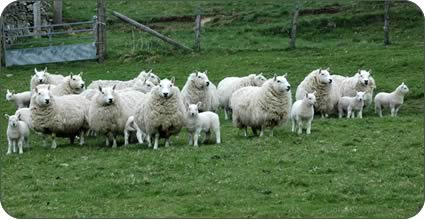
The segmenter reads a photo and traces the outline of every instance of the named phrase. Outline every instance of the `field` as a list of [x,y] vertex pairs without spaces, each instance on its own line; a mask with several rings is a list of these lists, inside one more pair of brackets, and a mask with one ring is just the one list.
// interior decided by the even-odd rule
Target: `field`
[[[193,45],[193,20],[188,19],[200,4],[205,17],[212,18],[203,28],[201,53],[188,53],[179,51],[120,21],[108,12],[108,59],[102,64],[92,61],[1,68],[0,92],[5,95],[7,89],[22,91],[29,90],[29,81],[34,68],[46,68],[53,73],[85,72],[83,77],[87,84],[96,79],[131,79],[141,71],[151,69],[162,78],[175,76],[177,84],[181,89],[189,73],[196,70],[208,70],[210,80],[216,84],[226,76],[241,76],[251,73],[263,72],[267,77],[287,72],[294,94],[296,87],[309,72],[320,67],[329,67],[333,74],[352,75],[360,68],[371,69],[377,84],[376,92],[393,91],[403,80],[411,89],[397,118],[390,118],[388,110],[381,119],[370,108],[362,119],[315,118],[310,136],[291,134],[289,123],[276,130],[274,137],[252,137],[244,138],[220,112],[223,144],[217,145],[211,143],[195,148],[188,146],[185,129],[172,140],[172,147],[153,150],[144,145],[132,145],[115,149],[105,147],[103,138],[89,138],[86,146],[70,145],[66,139],[59,139],[57,150],[42,146],[42,138],[33,133],[31,139],[32,148],[21,155],[6,155],[7,145],[6,135],[7,121],[4,116],[0,123],[1,193],[1,206],[12,216],[18,218],[291,218],[405,218],[413,216],[422,208],[424,201],[424,85],[423,14],[413,3],[396,2],[391,5],[391,46],[383,46],[383,2],[335,1],[303,1],[298,31],[297,50],[288,50],[288,32],[293,6],[292,1],[217,1],[128,1],[108,1],[108,8],[125,14],[189,46]],[[64,21],[89,20],[95,13],[95,1],[80,1],[64,1]],[[2,97],[0,101],[0,114],[14,114],[15,108]]]

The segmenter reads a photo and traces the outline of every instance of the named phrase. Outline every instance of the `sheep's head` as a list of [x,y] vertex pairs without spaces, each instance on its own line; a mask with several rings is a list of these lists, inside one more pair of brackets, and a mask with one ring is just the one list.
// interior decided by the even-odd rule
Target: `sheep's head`
[[81,73],[77,75],[73,75],[72,72],[69,77],[70,77],[69,84],[70,88],[77,93],[79,93],[84,90],[85,84],[86,83],[82,80]]
[[143,81],[137,80],[135,85],[136,89],[142,91],[144,93],[149,93],[155,85],[150,81],[146,78]]
[[6,95],[6,100],[9,101],[13,98],[14,92],[14,91],[7,90]]
[[358,78],[358,82],[361,83],[361,84],[366,86],[372,83],[371,79],[370,81],[371,75],[371,70],[368,71],[364,70],[358,70],[358,73],[356,75]]
[[203,72],[198,72],[190,74],[189,78],[194,86],[199,89],[204,89],[208,87],[210,83],[210,82],[207,76],[207,71]]
[[201,106],[201,102],[196,103],[198,104],[187,104],[187,112],[189,115],[189,117],[197,117],[199,113],[199,109]]
[[110,105],[114,104],[116,100],[115,95],[116,95],[115,92],[116,85],[115,85],[112,87],[103,88],[100,86],[98,87],[99,93],[99,94],[97,97],[97,101],[101,103],[103,105]]
[[14,115],[9,116],[8,114],[5,114],[5,116],[8,120],[8,123],[10,127],[17,127],[20,120],[20,116]]
[[357,91],[356,94],[355,99],[360,102],[364,100],[364,98],[365,92]]
[[254,82],[253,80],[255,86],[262,86],[267,79],[265,79],[267,78],[263,76],[263,73],[259,73],[261,74],[255,75],[254,80]]
[[36,87],[34,91],[36,92],[34,94],[35,98],[35,103],[40,106],[47,106],[51,105],[51,100],[50,85],[46,87],[48,88],[42,88]]
[[397,92],[398,91],[403,94],[403,95],[408,93],[409,92],[409,88],[407,86],[403,81],[402,84],[397,88]]
[[272,85],[273,90],[274,90],[278,92],[289,92],[291,88],[290,84],[289,83],[286,78],[287,73],[282,76],[278,76],[275,74],[273,78]]
[[47,71],[47,66],[44,70],[40,71],[39,71],[35,68],[34,67],[34,71],[37,83],[41,84],[45,84],[47,83],[47,79],[46,75],[48,74]]
[[174,94],[174,89],[173,89],[175,81],[174,77],[170,80],[166,79],[162,80],[161,81],[159,85],[159,94],[161,97],[168,98],[172,97]]
[[316,76],[319,82],[323,84],[331,84],[333,80],[331,74],[330,76],[329,68],[325,69],[318,69],[320,70],[316,72]]
[[155,85],[159,85],[159,84],[161,80],[157,75],[152,72],[152,69],[147,72],[143,70],[139,75],[138,78],[142,78],[146,79],[151,82]]
[[315,91],[311,93],[306,93],[305,97],[304,98],[304,99],[307,103],[311,105],[315,105],[316,101],[316,95],[315,97],[316,91]]

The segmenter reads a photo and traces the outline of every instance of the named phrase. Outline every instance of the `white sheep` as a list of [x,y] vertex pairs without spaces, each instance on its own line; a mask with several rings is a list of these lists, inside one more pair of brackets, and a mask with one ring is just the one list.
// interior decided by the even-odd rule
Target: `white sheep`
[[238,128],[244,129],[244,135],[247,136],[247,127],[251,127],[255,135],[257,134],[257,130],[261,129],[260,137],[261,135],[262,137],[264,128],[270,128],[271,130],[270,136],[273,136],[273,128],[280,125],[288,120],[290,113],[292,103],[290,85],[287,80],[286,75],[280,76],[275,75],[272,79],[267,80],[261,87],[252,87],[252,86],[240,88],[233,93],[230,102],[233,113],[232,112],[233,125]]
[[216,144],[220,144],[221,140],[220,135],[220,124],[218,115],[216,113],[208,111],[199,113],[199,108],[201,105],[200,101],[196,104],[191,104],[187,105],[186,127],[188,131],[189,135],[189,145],[193,144],[196,148],[198,145],[198,139],[202,131],[205,133],[205,141],[209,140],[211,132],[215,133],[216,140]]
[[96,89],[100,86],[103,87],[110,87],[115,86],[116,90],[120,90],[129,88],[134,87],[136,83],[140,83],[145,81],[146,80],[151,82],[155,85],[157,85],[159,78],[158,76],[151,72],[146,72],[142,71],[139,75],[139,76],[133,79],[125,81],[117,80],[96,80],[91,83],[87,88],[88,89]]
[[11,154],[13,149],[13,152],[16,152],[16,148],[18,145],[19,150],[19,154],[23,154],[23,145],[24,145],[29,148],[29,129],[26,123],[20,120],[19,116],[14,115],[10,116],[6,114],[5,115],[5,116],[8,120],[7,134],[8,144],[8,149],[7,154]]
[[357,92],[355,96],[354,97],[346,96],[340,97],[340,98],[338,102],[338,108],[339,118],[342,118],[344,111],[347,112],[347,118],[354,118],[355,116],[355,111],[358,111],[358,118],[362,118],[362,114],[364,106],[364,100],[365,92]]
[[382,92],[381,92],[376,95],[374,100],[375,102],[375,111],[381,118],[382,116],[382,110],[385,106],[385,108],[389,108],[391,112],[391,116],[393,117],[397,116],[397,114],[401,106],[403,105],[404,101],[404,97],[409,91],[409,89],[405,83],[403,82],[402,84],[395,89],[396,90],[390,93]]
[[307,135],[311,133],[311,124],[314,118],[314,105],[316,101],[316,99],[315,95],[316,91],[312,92],[314,93],[306,93],[306,94],[302,100],[298,100],[294,102],[293,106],[292,104],[291,114],[292,128],[292,132],[295,132],[296,129],[298,129],[298,134],[302,134],[302,128],[306,126],[306,133]]
[[[132,85],[134,86],[120,90],[121,92],[134,90],[137,91],[144,93],[146,93],[150,92],[155,85],[151,82],[146,80],[142,81],[139,81],[139,80]],[[89,100],[93,100],[91,99],[97,94],[98,90],[98,88],[94,89],[87,89],[85,90],[81,93],[80,94]]]
[[21,108],[17,110],[14,115],[18,116],[19,119],[27,124],[30,129],[32,129],[32,124],[31,113],[30,108]]
[[135,123],[134,118],[134,116],[130,116],[127,121],[125,125],[124,134],[124,138],[125,144],[123,145],[127,146],[129,142],[130,135],[135,133],[138,141],[141,145],[143,142],[143,137],[144,135],[142,130],[138,127],[137,123]]
[[116,136],[124,133],[126,123],[129,117],[134,114],[140,102],[142,102],[146,94],[132,90],[130,91],[122,91],[116,90],[115,86],[105,88],[99,87],[97,93],[91,101],[89,109],[88,120],[90,129],[98,134],[106,135],[106,145],[109,146],[110,139],[113,141],[112,148],[117,147]]
[[15,93],[14,91],[7,90],[6,95],[6,100],[10,102],[14,102],[17,109],[22,108],[29,107],[30,102],[31,98],[31,92],[29,91],[19,93]]
[[35,131],[48,135],[51,135],[52,139],[51,148],[57,148],[55,137],[68,137],[72,144],[78,134],[80,138],[80,145],[84,145],[84,132],[88,129],[87,120],[89,101],[83,97],[78,95],[53,96],[50,91],[49,87],[46,89],[40,89],[36,88],[32,97],[30,107],[31,112],[32,126]]
[[36,67],[34,70],[34,74],[35,73],[32,77],[30,83],[30,91],[31,91],[36,88],[37,85],[42,84],[47,84],[56,85],[61,83],[65,77],[59,74],[51,74],[47,72],[47,66],[45,69],[41,71],[37,71]]
[[171,136],[179,133],[185,122],[185,107],[179,89],[174,84],[174,77],[171,81],[167,79],[161,80],[160,84],[154,87],[152,91],[148,93],[144,102],[140,105],[138,110],[135,115],[135,119],[138,126],[140,127],[147,137],[149,147],[151,147],[151,137],[154,137],[154,149],[158,148],[159,137],[165,138],[165,146],[170,146],[169,139]]
[[315,111],[321,114],[322,118],[326,116],[334,111],[334,107],[339,99],[339,95],[334,95],[332,89],[332,83],[333,79],[329,72],[329,68],[327,69],[318,69],[313,71],[308,75],[305,78],[298,86],[296,92],[296,100],[302,100],[306,93],[311,93],[316,90],[316,98]]
[[183,98],[183,103],[187,104],[202,102],[202,106],[198,109],[201,111],[217,111],[219,103],[217,94],[217,90],[214,84],[210,82],[207,76],[207,71],[201,72],[191,73],[188,78],[183,88],[181,93]]
[[144,81],[145,79],[151,82],[155,85],[159,85],[159,84],[161,80],[157,75],[152,72],[152,69],[147,72],[145,71],[141,71],[137,77],[140,81]]
[[228,120],[231,115],[231,111],[229,103],[230,98],[234,91],[235,91],[240,88],[248,86],[260,86],[267,80],[261,73],[257,75],[255,74],[251,74],[247,76],[243,77],[227,77],[220,81],[217,87],[217,95],[219,99],[219,104],[224,110],[224,114],[225,120]]
[[[63,81],[59,84],[50,87],[51,93],[52,95],[59,96],[74,94],[79,94],[83,91],[84,91],[85,84],[81,77],[81,73],[77,75],[75,75],[71,74],[63,79]],[[40,86],[40,85],[36,88],[40,88],[46,85]]]

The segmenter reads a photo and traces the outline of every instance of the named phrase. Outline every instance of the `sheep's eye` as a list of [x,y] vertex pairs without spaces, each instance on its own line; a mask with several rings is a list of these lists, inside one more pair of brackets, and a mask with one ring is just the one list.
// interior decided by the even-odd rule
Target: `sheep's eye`
[[172,87],[171,83],[169,87],[171,88]]
[[151,87],[151,85],[148,85],[148,87]]
[[281,83],[281,81],[279,80],[277,80],[277,83]]
[[159,86],[162,87],[162,85]]

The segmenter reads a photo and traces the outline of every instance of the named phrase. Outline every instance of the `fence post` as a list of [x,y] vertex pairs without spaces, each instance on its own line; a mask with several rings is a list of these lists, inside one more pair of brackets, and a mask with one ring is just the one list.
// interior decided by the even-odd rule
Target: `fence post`
[[54,0],[53,3],[53,23],[56,24],[61,24],[62,22],[62,15],[63,1],[61,0]]
[[201,10],[198,8],[196,17],[195,22],[195,50],[199,52],[201,49],[201,17]]
[[106,56],[106,7],[105,0],[97,0],[97,23],[96,31],[97,35],[96,38],[96,47],[98,59],[98,62],[103,63]]
[[386,0],[384,4],[384,45],[386,46],[390,44],[389,33],[389,15],[390,1],[388,0]]
[[[41,12],[40,7],[41,9],[41,4],[40,0],[36,0],[33,4],[33,16],[34,28],[33,32],[36,34],[39,34],[41,30],[39,26],[41,25]],[[38,38],[41,36],[36,36],[34,37]]]
[[297,25],[297,21],[299,14],[299,2],[300,1],[296,0],[295,5],[296,3],[293,16],[292,21],[291,33],[290,34],[289,48],[294,49],[295,49],[296,45],[295,46],[296,40]]
[[4,37],[3,20],[1,16],[0,19],[0,68],[4,65],[5,67],[5,62],[4,55],[5,57],[4,52],[5,54],[4,48],[5,50],[4,45],[4,41],[5,41]]

